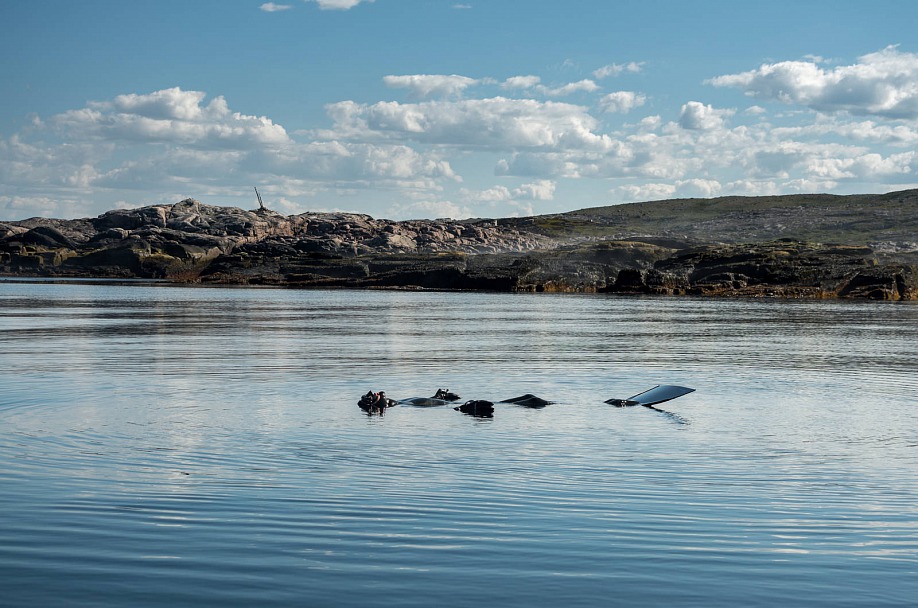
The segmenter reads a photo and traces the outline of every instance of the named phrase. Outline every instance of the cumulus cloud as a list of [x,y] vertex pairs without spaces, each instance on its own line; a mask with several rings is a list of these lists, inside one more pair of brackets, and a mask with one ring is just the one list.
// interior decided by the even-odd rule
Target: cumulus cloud
[[459,75],[388,75],[383,78],[384,84],[391,88],[406,88],[419,97],[429,97],[433,95],[448,96],[459,96],[469,87],[479,83],[479,80]]
[[414,104],[403,104],[396,102],[381,102],[374,104],[360,104],[350,101],[333,104],[327,108],[335,123],[330,135],[354,138],[408,138],[425,143],[497,150],[528,148],[587,149],[597,151],[612,151],[618,144],[608,136],[595,132],[598,122],[585,107],[559,102],[497,98],[450,101],[433,101]]
[[717,196],[721,193],[722,187],[719,181],[713,179],[693,178],[694,179],[683,180],[676,182],[676,193],[682,196],[707,198]]
[[600,107],[604,113],[628,113],[634,108],[642,106],[647,101],[644,95],[629,91],[620,91],[606,94],[600,101]]
[[139,142],[167,142],[206,147],[246,147],[252,145],[288,144],[289,138],[284,128],[265,117],[252,116],[230,111],[224,97],[217,97],[203,105],[206,93],[172,88],[147,94],[118,95],[113,101],[91,103],[85,108],[64,112],[49,119],[48,124],[69,137],[92,137],[107,140],[127,140]]
[[649,183],[647,184],[618,186],[610,191],[618,199],[623,202],[663,200],[673,197],[676,189],[675,185],[664,183]]
[[637,73],[641,71],[644,64],[643,62],[630,62],[625,64],[619,64],[615,63],[604,66],[594,71],[593,76],[598,79],[603,79],[609,77],[618,76],[624,73]]
[[292,8],[292,5],[280,4],[276,4],[273,2],[268,2],[263,4],[259,7],[261,11],[268,12],[276,12],[288,10]]
[[[410,103],[339,101],[326,105],[327,123],[291,133],[269,117],[236,112],[224,97],[178,88],[120,95],[47,117],[35,117],[18,133],[0,139],[0,210],[18,214],[31,204],[35,215],[53,210],[49,201],[59,201],[57,214],[97,201],[100,213],[119,201],[148,204],[180,195],[229,197],[255,183],[272,192],[291,212],[308,197],[310,207],[335,208],[341,200],[373,214],[395,210],[407,217],[532,214],[533,205],[546,207],[561,187],[568,208],[592,201],[576,198],[585,183],[597,193],[609,189],[623,200],[790,192],[839,188],[874,191],[918,184],[918,129],[900,118],[908,101],[908,85],[898,82],[889,64],[896,63],[907,76],[910,55],[891,48],[859,59],[857,67],[872,66],[872,74],[900,92],[900,102],[861,120],[851,116],[856,111],[808,112],[772,116],[758,105],[737,112],[692,100],[607,132],[602,113],[626,113],[648,103],[644,95],[631,91],[603,92],[593,79],[548,88],[537,75],[524,73],[501,80],[450,75],[391,75],[383,82],[419,98]],[[786,99],[815,108],[842,105],[840,84],[830,86],[832,78],[883,88],[860,72],[848,74],[845,67],[828,68],[815,60],[796,62],[808,65],[816,85],[808,89],[787,75]],[[765,83],[771,82],[764,68],[719,79],[718,86],[741,86],[779,98]],[[481,181],[481,175],[462,175],[488,167],[508,181],[479,191],[460,187]],[[593,75],[598,78],[641,69],[615,64]],[[542,98],[578,93],[581,104]],[[676,118],[662,118],[675,108]]]
[[558,97],[565,96],[580,92],[593,92],[599,90],[599,87],[593,80],[585,79],[577,82],[570,83],[554,88],[542,86],[537,87],[540,93],[550,97]]
[[254,152],[246,161],[266,173],[301,177],[305,179],[358,183],[367,180],[380,184],[380,180],[390,180],[437,189],[432,180],[453,180],[458,178],[449,163],[436,155],[422,152],[405,145],[377,144],[333,141],[315,141],[289,146],[279,151],[266,150]]
[[825,69],[816,61],[788,61],[763,65],[755,70],[713,78],[707,82],[715,86],[741,88],[749,96],[805,106],[821,112],[845,112],[856,115],[872,115],[894,119],[918,119],[918,54],[901,52],[894,45],[880,51],[861,56],[856,64]]
[[772,131],[775,137],[785,139],[823,137],[840,137],[863,143],[875,143],[894,147],[913,146],[918,145],[918,131],[910,126],[902,124],[882,124],[872,120],[855,122],[833,119],[798,126],[786,127],[776,127]]
[[85,202],[69,193],[57,193],[53,196],[35,195],[18,196],[0,195],[0,218],[24,218],[33,217],[56,218],[73,218],[85,215]]
[[464,219],[473,216],[473,212],[467,207],[462,207],[448,200],[427,200],[393,205],[389,208],[387,215],[397,220],[406,220],[420,217],[437,218]]
[[586,79],[553,87],[541,84],[541,78],[533,75],[521,75],[508,78],[500,83],[500,87],[505,90],[527,90],[548,97],[562,97],[578,93],[591,93],[599,90],[600,88],[594,80]]
[[538,76],[529,75],[527,76],[516,76],[508,78],[501,84],[501,88],[506,89],[527,89],[535,87],[540,84],[541,80]]
[[695,101],[690,101],[682,106],[678,123],[683,129],[692,130],[711,130],[719,128],[724,125],[724,118],[730,116],[734,113],[733,110],[723,109],[716,109],[711,106]]
[[467,200],[479,202],[492,202],[512,200],[513,196],[509,188],[505,186],[499,185],[483,190],[470,190],[464,188],[460,190],[460,194]]
[[[0,196],[11,196],[5,208],[12,213],[28,199],[35,208],[33,215],[51,211],[44,199],[59,199],[58,209],[70,209],[98,198],[92,193],[109,192],[137,204],[163,201],[143,201],[145,192],[167,193],[171,196],[237,196],[253,183],[274,185],[280,197],[310,197],[330,185],[361,190],[426,193],[442,191],[444,184],[461,180],[448,161],[435,151],[427,151],[397,142],[359,142],[330,139],[300,142],[287,134],[286,130],[266,117],[247,116],[231,110],[223,96],[207,100],[205,93],[174,88],[146,94],[125,94],[35,122],[30,131],[0,140]],[[111,208],[111,203],[99,202],[98,213]]]
[[670,183],[649,183],[638,185],[627,185],[613,189],[612,193],[624,201],[638,201],[661,200],[673,198],[707,198],[719,196],[723,188],[719,181],[712,179],[695,178],[686,180],[680,180]]
[[834,180],[851,179],[873,179],[903,175],[907,176],[914,175],[918,167],[915,151],[910,151],[885,157],[876,153],[869,153],[850,158],[816,158],[808,159],[806,174],[817,178]]
[[502,202],[516,200],[545,201],[553,200],[556,187],[556,182],[552,180],[538,180],[533,182],[524,184],[514,188],[510,188],[500,185],[484,190],[473,191],[475,190],[462,189],[460,193],[466,200],[480,202]]
[[[910,183],[916,181],[914,158],[870,150],[863,145],[869,139],[883,145],[908,145],[917,137],[902,125],[830,121],[798,127],[774,127],[751,114],[752,123],[729,127],[726,120],[736,112],[695,101],[684,103],[677,121],[667,122],[654,115],[613,135],[601,131],[599,121],[587,106],[559,102],[497,97],[491,98],[414,103],[380,102],[372,105],[344,101],[327,108],[334,127],[319,136],[357,142],[411,142],[410,146],[433,146],[449,155],[449,147],[467,154],[505,152],[493,169],[497,175],[530,178],[531,184],[541,180],[625,179],[672,185],[672,190],[646,191],[646,195],[706,196],[724,192],[722,183],[778,184],[773,188],[796,188],[794,184],[823,182]],[[511,187],[503,186],[465,195],[468,200],[521,201]],[[638,104],[640,96],[618,91],[597,108],[622,111]],[[840,138],[854,141],[850,143],[825,141]],[[772,186],[762,186],[763,191],[773,192]]]
[[537,180],[512,188],[500,185],[483,190],[460,190],[460,196],[474,208],[481,209],[477,215],[513,217],[518,216],[527,216],[535,214],[534,205],[537,201],[553,201],[556,186],[556,182],[552,180]]
[[348,10],[364,2],[372,3],[375,0],[304,0],[307,2],[315,2],[321,10]]
[[514,198],[526,200],[542,200],[544,201],[553,200],[556,187],[556,182],[551,180],[538,180],[538,181],[522,185],[514,191]]

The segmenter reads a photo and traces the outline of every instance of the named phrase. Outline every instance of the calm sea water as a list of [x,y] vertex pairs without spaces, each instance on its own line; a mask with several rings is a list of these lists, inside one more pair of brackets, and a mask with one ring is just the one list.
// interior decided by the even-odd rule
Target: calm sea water
[[[753,301],[576,296],[189,288],[172,286],[0,282],[0,606],[832,606],[916,606],[918,591],[918,308],[915,304]],[[494,401],[530,392],[557,402],[541,410],[498,404],[492,418],[472,418],[450,408],[394,407],[383,416],[367,416],[355,404],[371,388],[396,398],[431,395],[439,387]],[[606,406],[603,399],[629,396],[660,383],[689,385],[698,391],[662,406],[666,411]]]

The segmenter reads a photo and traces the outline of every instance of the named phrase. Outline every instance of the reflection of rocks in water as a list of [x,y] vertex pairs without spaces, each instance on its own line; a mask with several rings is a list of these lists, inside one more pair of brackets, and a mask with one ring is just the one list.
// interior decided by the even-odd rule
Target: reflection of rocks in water
[[510,403],[526,407],[535,408],[541,408],[553,403],[553,402],[543,399],[532,394],[526,394],[521,396],[509,399],[503,400],[499,403]]
[[454,408],[455,410],[474,417],[485,418],[493,418],[494,409],[494,405],[492,402],[484,400],[472,400]]

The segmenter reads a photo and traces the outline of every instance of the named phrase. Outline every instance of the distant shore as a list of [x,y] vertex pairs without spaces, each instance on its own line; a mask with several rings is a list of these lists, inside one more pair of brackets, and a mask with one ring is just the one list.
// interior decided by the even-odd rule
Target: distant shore
[[[219,285],[264,285],[299,288],[422,289],[510,292],[563,292],[825,299],[848,298],[897,301],[918,299],[918,246],[912,241],[918,195],[911,191],[886,195],[874,206],[858,197],[866,220],[854,222],[852,197],[813,198],[818,207],[799,206],[793,215],[798,230],[787,228],[777,234],[791,235],[741,242],[738,235],[774,236],[760,228],[785,217],[793,197],[749,199],[743,216],[735,199],[672,201],[587,210],[561,215],[526,218],[392,221],[345,213],[284,216],[263,208],[255,211],[206,205],[190,198],[175,204],[111,211],[93,219],[59,220],[42,218],[0,223],[0,276],[79,278],[160,279],[173,282]],[[808,223],[808,213],[819,217],[821,234],[836,238],[828,244],[793,236],[812,233],[816,218]],[[703,224],[702,215],[709,218],[706,230],[691,227]],[[889,205],[897,205],[897,216],[887,214]],[[825,219],[834,212],[837,226]],[[681,204],[682,216],[674,217]]]

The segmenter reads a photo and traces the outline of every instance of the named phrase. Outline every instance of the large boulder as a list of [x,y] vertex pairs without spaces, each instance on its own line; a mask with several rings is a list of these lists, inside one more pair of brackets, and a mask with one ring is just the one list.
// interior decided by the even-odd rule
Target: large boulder
[[113,247],[100,249],[69,258],[61,264],[61,271],[82,271],[92,276],[137,277],[144,277],[143,260],[152,254],[150,244],[140,239],[132,239],[123,242]]
[[898,265],[889,265],[860,271],[844,283],[838,291],[839,297],[856,298],[864,298],[876,300],[913,300],[918,299],[918,274],[913,267]]
[[657,262],[652,270],[628,269],[621,271],[609,291],[624,293],[687,293],[701,295],[802,297],[851,297],[881,299],[914,299],[916,292],[914,270],[908,266],[881,266],[871,249],[864,247],[825,245],[783,240],[774,242],[744,245],[721,245],[701,247],[680,252],[667,259]]
[[25,245],[31,245],[49,249],[62,248],[74,249],[75,245],[72,240],[67,237],[60,231],[50,226],[38,226],[16,236],[16,240]]

